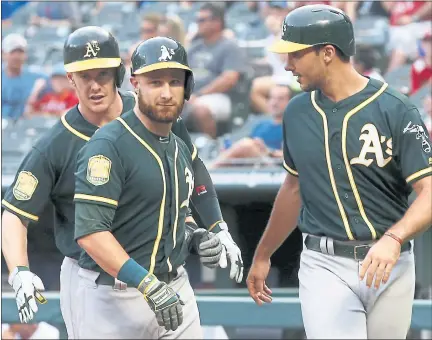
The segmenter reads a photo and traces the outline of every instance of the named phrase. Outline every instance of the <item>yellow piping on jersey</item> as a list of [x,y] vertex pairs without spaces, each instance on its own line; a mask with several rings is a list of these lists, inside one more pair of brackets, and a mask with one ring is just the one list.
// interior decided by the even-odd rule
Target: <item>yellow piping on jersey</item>
[[329,146],[328,135],[328,128],[327,119],[325,114],[323,110],[316,104],[315,97],[315,90],[311,94],[311,100],[314,107],[322,117],[323,121],[324,135],[325,153],[328,170],[331,184],[334,195],[339,209],[344,226],[349,239],[354,240],[344,208],[342,204],[339,196],[337,190],[334,176],[331,163]]
[[197,149],[195,145],[193,144],[192,160],[193,161],[194,161],[197,155]]
[[[174,222],[173,233],[173,250],[176,246],[176,236],[178,224],[178,220],[179,208],[178,204],[179,200],[179,189],[178,180],[177,165],[178,149],[178,145],[176,140],[175,143],[175,149],[174,166],[174,170],[175,190],[175,209],[176,209]],[[169,265],[169,270],[171,273],[172,267],[168,257],[167,261]]]
[[80,199],[92,201],[107,203],[109,204],[117,207],[118,205],[118,201],[111,199],[99,196],[96,196],[84,194],[75,194],[74,197],[74,199]]
[[291,175],[298,176],[298,172],[291,168],[286,164],[285,159],[283,162],[283,166]]
[[61,121],[65,127],[67,129],[72,133],[78,137],[86,141],[88,141],[92,138],[81,133],[72,127],[66,120],[65,115],[64,115],[62,116],[61,117]]
[[413,180],[423,175],[428,173],[432,173],[432,167],[429,167],[422,170],[418,171],[411,175],[406,178],[406,182],[408,183]]
[[388,85],[387,83],[384,83],[380,89],[376,93],[360,104],[347,113],[343,121],[342,130],[342,152],[350,184],[356,201],[361,215],[370,230],[372,235],[372,239],[376,239],[377,236],[376,231],[372,224],[369,220],[364,209],[363,204],[356,185],[351,169],[350,164],[347,153],[346,138],[347,136],[348,120],[355,114],[373,101],[384,92]]
[[166,197],[166,184],[165,173],[162,161],[158,155],[142,138],[137,135],[121,117],[118,117],[117,120],[138,140],[155,158],[159,166],[161,171],[161,175],[163,182],[163,193],[162,200],[160,206],[160,211],[159,216],[157,237],[156,238],[151,256],[149,272],[153,274],[155,266],[156,257],[162,235],[164,218],[164,212]]
[[3,198],[2,203],[3,205],[13,211],[19,214],[24,217],[28,218],[34,221],[38,221],[39,219],[39,217],[35,215],[28,213],[14,206],[5,200]]

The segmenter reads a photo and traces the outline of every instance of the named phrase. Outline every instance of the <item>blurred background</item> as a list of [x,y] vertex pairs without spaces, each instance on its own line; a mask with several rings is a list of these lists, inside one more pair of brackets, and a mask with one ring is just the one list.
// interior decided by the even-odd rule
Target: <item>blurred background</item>
[[[282,114],[290,99],[301,91],[291,72],[284,71],[285,62],[282,56],[267,52],[266,47],[279,38],[283,19],[292,9],[312,3],[330,4],[343,10],[351,17],[355,29],[357,53],[352,62],[359,73],[386,81],[409,97],[418,108],[432,136],[432,36],[431,31],[432,1],[251,1],[247,2],[143,1],[116,2],[88,1],[43,2],[29,1],[1,1],[2,30],[2,87],[1,91],[2,145],[2,195],[13,180],[20,162],[36,140],[70,108],[77,104],[77,97],[67,81],[63,65],[63,44],[68,34],[79,27],[89,25],[101,26],[111,31],[118,40],[124,62],[129,69],[131,52],[140,41],[159,35],[171,36],[186,46],[196,83],[192,104],[186,106],[183,115],[199,153],[209,169],[217,190],[224,216],[236,241],[242,250],[246,267],[245,277],[258,241],[264,229],[277,191],[285,175],[282,165]],[[52,231],[53,208],[49,207],[38,223],[29,227],[29,255],[31,267],[42,279],[49,291],[58,291],[60,265],[63,259],[55,247]],[[272,270],[269,284],[282,296],[297,296],[298,255],[301,250],[301,234],[296,230],[272,258]],[[227,270],[211,271],[201,267],[198,259],[193,257],[186,264],[196,294],[246,297],[245,284],[236,285],[229,279]],[[235,326],[206,328],[206,338],[304,338],[302,323],[288,327],[264,327],[256,329]],[[432,237],[429,231],[416,240],[417,276],[416,299],[432,299],[432,278],[430,262],[432,255]],[[43,339],[65,337],[62,324],[46,320],[32,325],[2,324],[2,338]],[[207,95],[200,93],[222,79],[226,84],[224,92]],[[431,338],[431,331],[413,328],[409,338]],[[2,293],[12,291],[7,282],[7,269],[2,257]],[[122,86],[124,90],[132,90],[128,71]],[[16,313],[14,302],[11,313]]]

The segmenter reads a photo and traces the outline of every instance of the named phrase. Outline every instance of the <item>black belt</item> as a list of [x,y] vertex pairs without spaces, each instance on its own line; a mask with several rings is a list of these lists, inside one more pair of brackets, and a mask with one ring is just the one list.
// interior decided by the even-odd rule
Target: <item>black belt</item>
[[[356,260],[364,260],[369,250],[373,245],[372,243],[368,243],[368,241],[340,241],[331,239],[326,237],[322,237],[311,235],[307,235],[305,239],[305,245],[307,249],[331,255],[339,256]],[[411,243],[404,243],[401,247],[401,252],[407,251],[411,249]],[[333,244],[331,247],[331,243]]]
[[[108,274],[104,272],[102,273],[100,273],[100,274],[96,280],[96,283],[102,285],[106,285],[113,286],[114,289],[119,290],[124,290],[127,288],[127,284],[114,278]],[[178,276],[178,272],[176,268],[172,272],[155,274],[158,280],[164,282],[168,284],[172,281]]]

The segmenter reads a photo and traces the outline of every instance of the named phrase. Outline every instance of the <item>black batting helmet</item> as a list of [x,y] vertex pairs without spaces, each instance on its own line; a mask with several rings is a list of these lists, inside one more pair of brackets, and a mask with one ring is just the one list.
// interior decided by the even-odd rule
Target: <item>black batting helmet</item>
[[103,28],[95,26],[87,26],[78,29],[71,33],[65,42],[63,51],[64,61],[64,66],[67,72],[76,72],[93,69],[102,68],[116,68],[116,86],[120,87],[125,74],[125,68],[121,58],[118,43],[114,36]]
[[164,37],[155,37],[144,41],[139,44],[133,53],[131,59],[132,64],[131,71],[131,75],[137,75],[161,69],[182,69],[186,71],[185,94],[185,99],[188,100],[192,94],[194,83],[193,73],[188,64],[186,49],[178,42],[172,38]]
[[269,49],[271,52],[280,53],[289,53],[308,48],[312,46],[329,44],[338,47],[346,56],[353,56],[355,53],[355,43],[353,26],[349,17],[342,11],[334,7],[326,5],[308,5],[296,9],[290,12],[285,18],[283,23],[281,40],[274,43]]

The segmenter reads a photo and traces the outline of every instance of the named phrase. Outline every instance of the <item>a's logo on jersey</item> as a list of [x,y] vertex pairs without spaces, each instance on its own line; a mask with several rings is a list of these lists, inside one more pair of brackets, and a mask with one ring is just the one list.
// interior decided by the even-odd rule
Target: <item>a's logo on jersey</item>
[[[392,157],[392,138],[386,139],[386,136],[379,136],[377,129],[373,124],[365,124],[361,130],[362,133],[358,139],[364,141],[361,151],[359,156],[351,159],[350,164],[360,164],[369,167],[375,159],[379,167],[384,167],[391,161]],[[384,144],[385,149],[386,159],[385,157],[382,144]]]
[[38,180],[31,172],[27,171],[21,171],[18,175],[16,182],[13,188],[13,194],[16,199],[22,201],[30,200],[38,184]]
[[408,133],[414,133],[416,134],[416,138],[417,140],[421,139],[421,143],[423,151],[427,153],[431,152],[431,146],[428,140],[429,138],[423,127],[419,125],[414,124],[413,126],[411,120],[403,130],[403,134]]
[[186,167],[185,168],[185,179],[186,183],[188,186],[188,194],[187,199],[186,199],[182,202],[181,207],[189,207],[189,201],[193,191],[194,182],[194,178],[191,171]]
[[87,181],[96,186],[104,185],[109,182],[110,176],[110,172],[112,163],[110,159],[102,155],[97,155],[90,158],[88,162],[87,173]]
[[86,43],[86,53],[84,56],[84,58],[89,57],[96,57],[98,53],[100,50],[99,44],[98,42],[94,40]]
[[162,45],[161,48],[161,56],[157,59],[160,61],[167,61],[172,59],[172,57],[175,53],[173,49],[170,49],[168,48],[164,45]]

